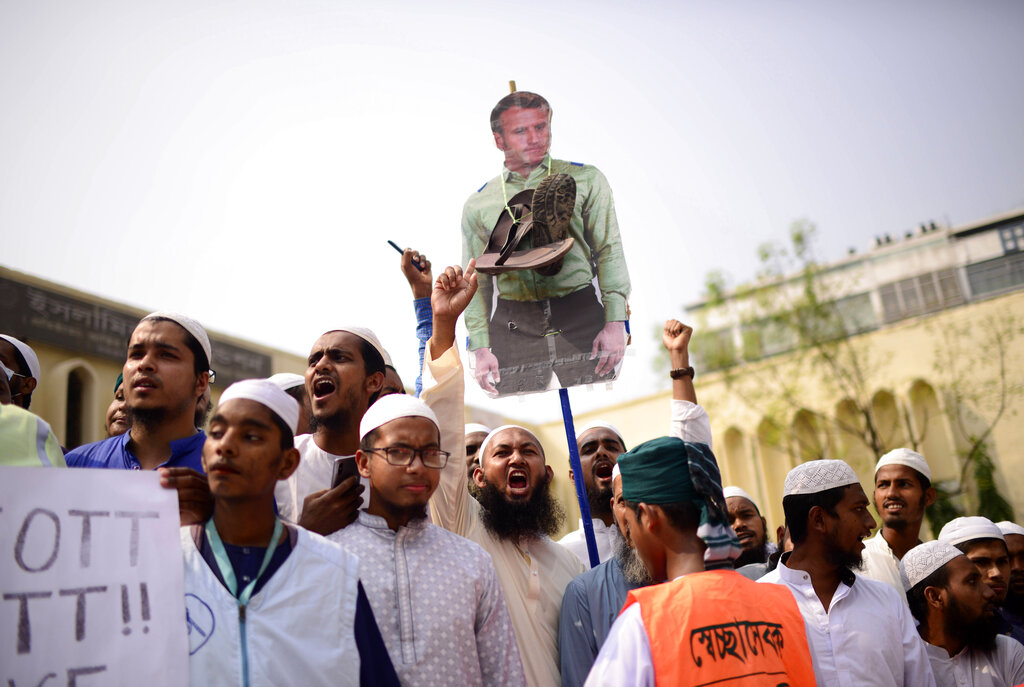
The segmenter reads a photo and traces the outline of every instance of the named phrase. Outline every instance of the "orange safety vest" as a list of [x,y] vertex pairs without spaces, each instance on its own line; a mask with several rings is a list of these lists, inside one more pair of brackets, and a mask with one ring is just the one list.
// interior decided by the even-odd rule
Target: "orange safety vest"
[[735,685],[766,687],[815,685],[815,679],[802,616],[790,591],[785,586],[756,583],[733,571],[718,570],[691,574],[667,583],[629,591],[624,608],[638,602],[650,647],[657,687],[713,685],[720,687]]

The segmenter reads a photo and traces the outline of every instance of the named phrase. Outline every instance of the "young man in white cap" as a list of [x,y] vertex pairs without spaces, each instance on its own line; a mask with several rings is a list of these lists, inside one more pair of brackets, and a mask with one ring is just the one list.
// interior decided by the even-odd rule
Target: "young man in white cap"
[[298,403],[269,380],[245,380],[229,386],[221,396],[202,454],[216,506],[212,517],[203,524],[181,529],[185,574],[186,609],[189,634],[191,683],[197,685],[357,685],[399,685],[359,578],[359,562],[356,556],[308,531],[282,523],[274,511],[274,486],[293,472],[300,458],[292,442],[299,415]]
[[[625,442],[620,431],[607,422],[594,421],[579,429],[576,437],[585,489],[588,499],[599,559],[602,563],[614,556],[618,540],[618,529],[613,520],[610,504],[612,500],[612,471],[618,456],[626,451]],[[686,441],[711,445],[711,432],[707,413],[697,403],[693,382],[693,369],[689,366],[688,345],[693,329],[676,320],[666,320],[663,333],[663,344],[670,355],[673,383],[670,434]],[[575,553],[586,566],[591,565],[581,518],[578,528],[558,541]],[[570,469],[570,479],[577,478]]]
[[767,524],[752,496],[738,486],[725,486],[723,492],[731,526],[739,539],[742,551],[734,566],[750,579],[758,579],[767,572],[767,561],[769,553],[767,535]]
[[32,393],[37,386],[41,377],[41,370],[37,355],[32,348],[15,337],[5,334],[0,334],[0,363],[13,372],[9,380],[10,391],[13,404],[28,410],[30,405]]
[[785,478],[783,506],[794,549],[782,557],[777,568],[760,579],[760,583],[785,584],[793,593],[804,619],[818,687],[845,685],[866,685],[915,687],[935,684],[922,641],[916,631],[907,605],[892,586],[854,574],[853,569],[861,566],[862,541],[876,524],[868,510],[869,502],[851,467],[841,460],[811,460],[792,469]]
[[464,392],[463,369],[455,343],[455,323],[476,291],[475,262],[471,261],[464,275],[460,267],[449,267],[438,277],[432,294],[433,330],[424,365],[422,397],[438,416],[442,445],[452,447],[453,455],[441,473],[440,484],[430,503],[431,521],[482,546],[492,556],[514,627],[527,683],[535,687],[560,684],[557,633],[562,594],[571,579],[585,570],[578,558],[548,537],[558,523],[557,508],[547,489],[553,472],[546,465],[541,444],[534,435],[522,427],[499,427],[489,434],[480,448],[481,464],[473,474],[481,493],[481,504],[467,493],[464,454]]
[[297,436],[295,443],[301,457],[299,467],[288,480],[280,483],[276,490],[278,509],[283,518],[323,535],[331,534],[354,521],[363,498],[364,485],[353,475],[332,486],[336,461],[343,459],[353,460],[359,444],[359,424],[368,407],[379,397],[385,381],[385,352],[375,334],[367,328],[346,327],[326,332],[316,340],[311,350],[305,375],[305,385],[312,407],[312,433]]
[[625,505],[624,518],[629,535],[654,580],[667,582],[630,591],[623,611],[613,625],[587,679],[586,685],[616,687],[666,685],[811,684],[814,675],[801,614],[788,589],[759,586],[732,570],[732,561],[741,549],[729,526],[717,463],[706,445],[684,442],[675,437],[662,437],[644,443],[619,458]]
[[[1008,548],[1005,542],[1005,537],[999,527],[989,519],[981,516],[958,517],[944,525],[937,538],[954,546],[965,554],[969,560],[977,566],[984,580],[992,588],[997,606],[1002,606],[1006,601],[1011,571]],[[1004,634],[1012,634],[1014,628],[999,615],[999,633]]]
[[330,539],[359,557],[361,574],[391,658],[403,685],[526,685],[506,603],[491,557],[481,547],[428,521],[427,506],[451,455],[442,449],[436,416],[424,402],[411,396],[394,394],[378,400],[363,417],[360,427],[361,443],[356,457],[361,475],[370,481],[369,504],[353,524],[331,535]]
[[925,515],[925,509],[934,502],[936,494],[931,484],[931,473],[928,464],[920,454],[905,448],[898,448],[883,455],[877,462],[874,475],[874,504],[882,523],[876,534],[864,542],[863,559],[864,563],[862,575],[886,583],[901,593],[903,586],[899,571],[899,563],[905,553],[920,543],[919,534]]
[[1006,599],[999,611],[1004,620],[1012,627],[1011,636],[1024,644],[1024,527],[1010,521],[1000,521],[997,525],[1003,534],[1008,553],[1010,565],[1010,575]]
[[182,524],[190,524],[208,516],[210,503],[208,486],[202,472],[201,457],[205,434],[195,426],[197,403],[208,389],[211,376],[211,346],[206,331],[196,320],[179,313],[161,311],[152,313],[141,320],[130,337],[123,371],[125,400],[130,427],[129,432],[71,450],[66,456],[68,467],[150,470],[160,468],[162,485],[178,490]]
[[918,621],[918,633],[927,644],[926,649],[937,684],[941,687],[1012,687],[1024,683],[1024,646],[1007,637],[997,634],[994,595],[982,579],[979,571],[958,549],[943,541],[931,541],[912,548],[901,560],[901,574],[911,612]]

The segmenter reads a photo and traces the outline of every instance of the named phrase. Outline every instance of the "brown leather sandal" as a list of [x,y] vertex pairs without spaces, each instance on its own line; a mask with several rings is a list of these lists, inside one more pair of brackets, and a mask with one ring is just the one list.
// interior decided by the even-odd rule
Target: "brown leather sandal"
[[[500,215],[492,232],[487,247],[476,263],[477,271],[487,274],[499,274],[511,271],[533,269],[545,276],[552,276],[560,271],[563,259],[572,247],[575,239],[568,237],[568,226],[575,204],[576,186],[573,178],[565,174],[556,174],[545,178],[536,189],[526,189],[512,197]],[[517,250],[524,239],[533,246]]]

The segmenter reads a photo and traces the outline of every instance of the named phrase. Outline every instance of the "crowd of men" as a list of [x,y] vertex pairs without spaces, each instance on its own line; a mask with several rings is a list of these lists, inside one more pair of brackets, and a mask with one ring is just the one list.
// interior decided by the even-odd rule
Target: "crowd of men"
[[474,262],[445,268],[435,280],[426,257],[407,249],[401,265],[413,291],[422,364],[415,394],[408,394],[379,338],[365,326],[338,326],[312,342],[305,373],[235,382],[210,406],[213,352],[204,326],[180,312],[155,312],[143,318],[132,332],[106,417],[107,439],[63,452],[46,423],[30,412],[31,395],[44,373],[31,346],[7,334],[0,341],[0,463],[73,468],[158,470],[163,486],[178,492],[185,590],[204,600],[222,631],[188,657],[192,683],[272,685],[864,685],[1021,685],[1024,679],[1024,527],[974,516],[953,519],[925,543],[925,508],[936,499],[926,456],[901,447],[878,459],[870,499],[851,467],[841,460],[812,460],[787,474],[781,499],[786,523],[772,539],[751,485],[724,485],[712,448],[711,419],[697,401],[688,351],[692,328],[668,319],[663,335],[672,381],[668,434],[628,447],[623,433],[609,422],[591,422],[578,430],[579,473],[589,505],[599,564],[593,568],[583,526],[555,542],[565,511],[552,494],[553,473],[542,441],[526,427],[465,425],[463,355],[456,344],[456,323],[473,303],[479,285]]

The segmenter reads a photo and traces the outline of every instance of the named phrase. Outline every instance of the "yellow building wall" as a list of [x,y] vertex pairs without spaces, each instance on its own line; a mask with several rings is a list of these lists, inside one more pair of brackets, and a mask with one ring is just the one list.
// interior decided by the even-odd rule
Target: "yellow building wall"
[[[856,344],[869,347],[873,367],[868,371],[867,383],[871,396],[891,394],[897,412],[895,426],[887,428],[901,446],[911,434],[924,438],[920,448],[932,467],[934,482],[954,477],[960,465],[958,452],[966,444],[947,412],[949,374],[935,369],[937,332],[953,327],[966,329],[962,350],[975,352],[975,380],[998,380],[998,361],[980,356],[986,318],[1010,315],[1016,317],[1018,330],[1024,323],[1024,291],[905,321],[859,336]],[[792,445],[794,420],[800,431],[810,431],[794,407],[781,436],[783,446],[773,446],[766,438],[762,423],[764,417],[727,389],[722,372],[702,374],[698,369],[695,384],[698,400],[710,413],[714,449],[726,484],[739,484],[757,499],[770,528],[783,524],[782,484],[787,471],[799,462],[799,448]],[[990,440],[998,490],[1012,505],[1019,521],[1024,513],[1024,493],[1017,478],[1024,470],[1024,424],[1020,420],[1024,402],[1019,390],[1024,387],[1024,335],[1019,334],[1008,350],[1008,377],[1019,389]],[[575,417],[578,427],[597,418],[616,425],[629,447],[668,433],[670,390]],[[568,475],[568,451],[561,421],[533,428],[544,443],[549,463],[555,471],[558,495],[567,506],[569,529],[575,529],[579,511]],[[872,492],[874,457],[863,448],[843,446],[843,437],[834,429],[828,431],[829,457],[845,458],[853,465],[868,495]],[[801,399],[805,408],[834,417],[840,401],[820,379],[808,379]],[[939,411],[928,413],[926,424],[915,410],[925,406],[929,390],[934,391],[933,404]],[[753,372],[766,365],[787,365],[787,356],[747,365],[744,369]],[[967,409],[983,418],[991,414],[983,408]]]

